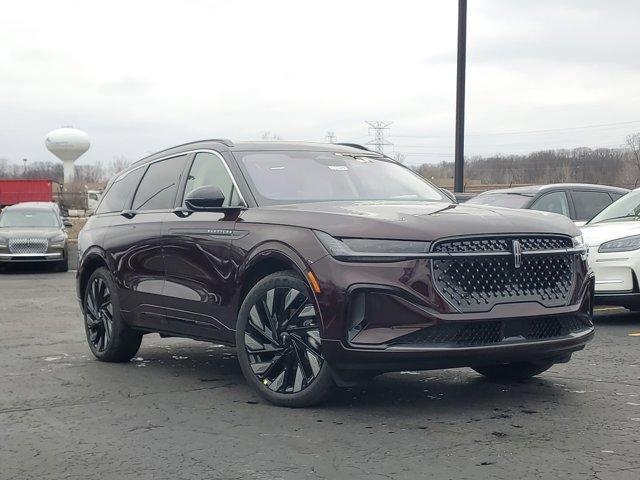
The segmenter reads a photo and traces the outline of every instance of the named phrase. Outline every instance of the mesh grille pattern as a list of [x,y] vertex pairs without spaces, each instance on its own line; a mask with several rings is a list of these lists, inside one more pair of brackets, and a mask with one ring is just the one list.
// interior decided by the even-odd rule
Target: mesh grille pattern
[[19,254],[43,254],[47,252],[48,246],[48,240],[41,238],[11,238],[8,243],[9,251],[10,253]]
[[593,325],[582,321],[577,317],[547,317],[535,319],[514,319],[502,321],[482,321],[459,323],[449,323],[426,328],[395,340],[394,345],[416,345],[446,347],[458,347],[483,346],[520,341],[553,339],[589,329]]
[[565,237],[550,237],[527,237],[511,238],[499,237],[484,239],[465,239],[449,240],[437,243],[432,251],[442,253],[463,253],[486,252],[511,252],[512,240],[517,239],[521,244],[523,251],[548,250],[567,248],[572,247],[572,239]]
[[[461,312],[479,312],[488,311],[497,304],[530,301],[536,301],[547,307],[566,305],[572,289],[574,273],[574,260],[572,254],[560,255],[550,255],[540,254],[523,256],[520,268],[516,267],[513,255],[497,256],[482,256],[481,252],[511,252],[513,239],[496,238],[485,240],[459,240],[443,242],[436,245],[436,251],[464,253],[479,252],[479,256],[445,258],[432,261],[435,284],[442,295]],[[566,248],[571,247],[571,239],[560,237],[525,237],[516,239],[521,242],[522,250],[527,251]]]

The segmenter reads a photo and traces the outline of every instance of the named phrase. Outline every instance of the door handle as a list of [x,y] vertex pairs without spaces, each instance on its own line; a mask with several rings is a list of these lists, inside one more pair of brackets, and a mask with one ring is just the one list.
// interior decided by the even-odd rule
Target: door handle
[[185,207],[178,207],[171,211],[175,214],[175,215],[181,218],[185,218],[190,216],[193,212],[193,211]]
[[128,219],[130,219],[134,218],[137,213],[136,211],[132,210],[123,210],[121,213],[122,216]]

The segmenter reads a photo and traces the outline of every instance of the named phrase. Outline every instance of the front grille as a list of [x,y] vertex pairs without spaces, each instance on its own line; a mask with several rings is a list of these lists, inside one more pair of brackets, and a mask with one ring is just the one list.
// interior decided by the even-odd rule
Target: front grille
[[[496,304],[532,301],[538,302],[547,307],[558,307],[567,303],[573,287],[574,269],[574,254],[556,251],[572,247],[572,239],[565,237],[523,237],[447,240],[434,245],[434,252],[458,255],[433,260],[433,275],[436,288],[459,312],[485,312],[491,310]],[[514,252],[514,243],[517,240],[523,253],[517,264]],[[544,253],[556,249],[555,253]]]
[[511,252],[512,241],[516,239],[521,243],[522,251],[549,250],[568,248],[573,246],[571,238],[566,237],[544,236],[545,237],[535,236],[528,237],[500,237],[479,239],[475,238],[448,240],[437,243],[433,248],[433,252],[452,253],[495,252]]
[[15,254],[43,254],[47,252],[48,246],[48,240],[41,238],[10,238],[8,244],[9,252]]
[[392,345],[396,346],[410,346],[459,347],[486,346],[502,343],[553,339],[584,331],[592,327],[588,319],[582,319],[577,316],[568,316],[566,317],[548,317],[525,319],[513,319],[498,321],[457,322],[438,325],[426,328],[397,339]]

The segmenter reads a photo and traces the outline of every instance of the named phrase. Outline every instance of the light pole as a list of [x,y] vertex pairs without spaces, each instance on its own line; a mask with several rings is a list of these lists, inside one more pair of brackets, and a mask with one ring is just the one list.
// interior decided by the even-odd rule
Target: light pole
[[454,178],[454,192],[464,192],[464,124],[465,102],[465,78],[466,56],[466,34],[467,0],[459,0],[458,21],[457,67],[456,109],[455,151]]
[[27,163],[28,159],[27,158],[23,158],[22,160],[23,162],[23,171],[25,177],[27,173]]

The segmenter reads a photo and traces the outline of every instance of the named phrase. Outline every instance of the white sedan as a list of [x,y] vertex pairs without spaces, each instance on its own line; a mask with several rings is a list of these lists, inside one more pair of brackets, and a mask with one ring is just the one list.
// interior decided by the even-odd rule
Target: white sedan
[[640,189],[636,189],[613,203],[597,215],[582,228],[584,242],[588,247],[589,263],[595,274],[595,303],[599,305],[611,305],[622,306],[632,309],[640,309],[640,292],[638,280],[640,276]]

